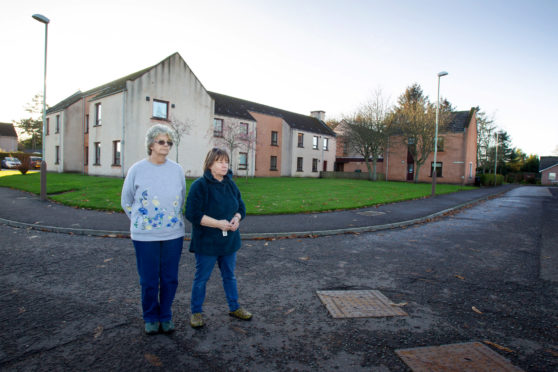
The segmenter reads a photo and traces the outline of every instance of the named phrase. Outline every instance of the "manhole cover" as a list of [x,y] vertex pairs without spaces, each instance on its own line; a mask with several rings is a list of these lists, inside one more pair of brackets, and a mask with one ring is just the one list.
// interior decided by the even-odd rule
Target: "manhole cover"
[[333,318],[349,318],[372,317],[401,316],[407,316],[408,314],[377,290],[348,290],[344,291],[317,291],[318,296]]
[[395,351],[398,356],[415,372],[419,372],[426,371],[430,372],[469,371],[473,372],[488,371],[498,371],[502,372],[509,371],[523,371],[511,364],[508,360],[492,350],[488,347],[478,342],[472,342],[429,347],[423,347],[407,349],[400,349]]
[[357,214],[364,216],[377,216],[385,214],[385,212],[375,211],[364,211],[360,212],[357,212]]

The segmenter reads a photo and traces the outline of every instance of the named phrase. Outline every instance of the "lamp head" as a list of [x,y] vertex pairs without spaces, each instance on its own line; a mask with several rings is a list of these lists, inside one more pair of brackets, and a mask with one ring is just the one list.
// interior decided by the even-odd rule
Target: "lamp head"
[[448,75],[448,72],[442,71],[438,73],[437,76],[440,77]]
[[38,21],[45,24],[47,24],[51,21],[48,18],[40,14],[33,14],[32,17],[33,18]]

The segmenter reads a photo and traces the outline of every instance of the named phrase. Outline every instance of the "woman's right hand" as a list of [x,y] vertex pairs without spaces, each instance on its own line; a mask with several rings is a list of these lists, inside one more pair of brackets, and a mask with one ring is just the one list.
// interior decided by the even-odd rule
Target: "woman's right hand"
[[228,231],[232,229],[232,225],[228,220],[224,219],[222,220],[217,220],[218,224],[217,228],[218,228],[223,231]]

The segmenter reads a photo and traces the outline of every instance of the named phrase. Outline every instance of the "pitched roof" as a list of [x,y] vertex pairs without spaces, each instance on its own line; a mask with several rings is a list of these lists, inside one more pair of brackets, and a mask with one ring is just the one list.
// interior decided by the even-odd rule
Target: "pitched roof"
[[292,128],[330,136],[336,136],[335,132],[328,127],[323,121],[313,117],[291,112],[265,105],[213,92],[208,92],[215,101],[215,113],[221,115],[234,117],[249,120],[255,120],[249,112],[251,111],[259,113],[282,118]]
[[[95,97],[92,99],[97,99],[111,95],[126,90],[126,81],[133,81],[157,65],[153,65],[144,69],[94,88],[84,92],[78,91],[55,105],[46,110],[48,115],[65,109],[84,97],[91,96]],[[166,60],[174,55],[174,54],[164,59]]]
[[553,166],[558,165],[558,156],[547,156],[545,157],[541,156],[540,158],[539,171],[540,172]]
[[450,122],[448,125],[447,130],[451,132],[462,132],[468,127],[475,110],[473,107],[470,111],[457,111],[452,113],[452,117]]
[[17,134],[13,125],[14,124],[8,123],[0,123],[0,136],[12,137],[16,137],[17,139]]

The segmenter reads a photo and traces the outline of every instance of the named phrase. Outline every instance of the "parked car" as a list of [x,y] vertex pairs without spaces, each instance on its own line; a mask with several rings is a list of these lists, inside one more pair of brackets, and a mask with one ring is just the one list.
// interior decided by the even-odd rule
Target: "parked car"
[[18,167],[21,163],[19,159],[14,157],[7,157],[3,159],[1,163],[2,168],[14,169]]
[[40,169],[41,165],[42,159],[41,157],[33,156],[31,156],[30,159],[30,168],[39,169]]

